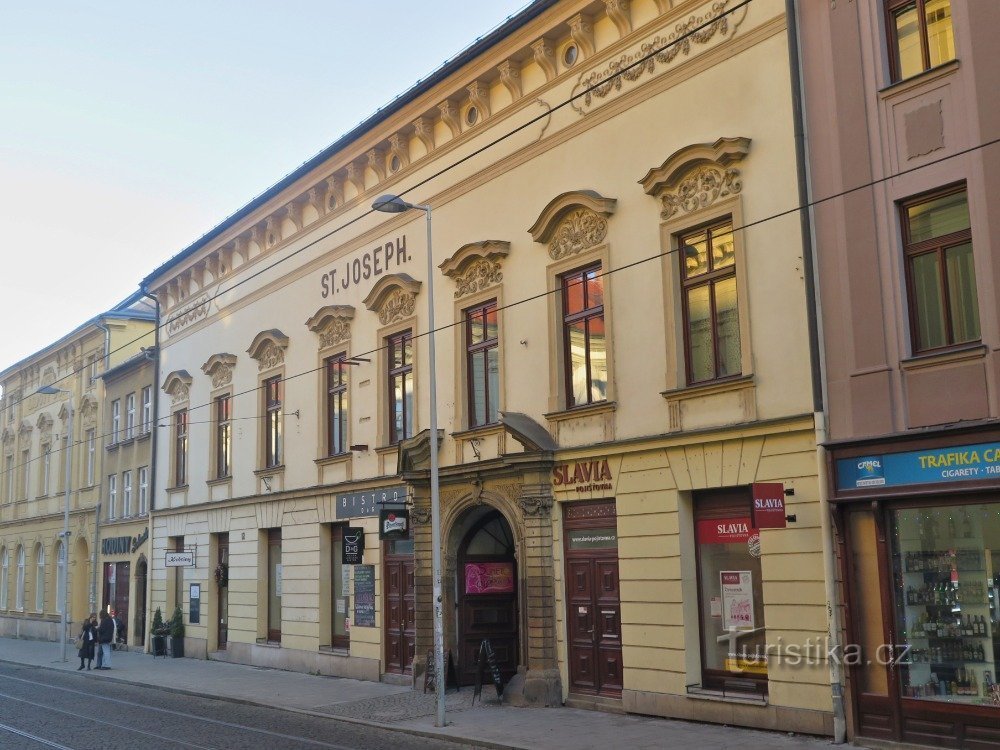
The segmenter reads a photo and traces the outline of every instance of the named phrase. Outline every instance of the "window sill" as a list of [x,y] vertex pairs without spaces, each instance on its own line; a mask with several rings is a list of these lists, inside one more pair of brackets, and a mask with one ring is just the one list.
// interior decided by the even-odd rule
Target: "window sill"
[[593,404],[573,407],[569,409],[547,413],[543,415],[547,420],[554,422],[559,422],[584,417],[600,415],[616,411],[617,405],[616,401],[606,401]]
[[169,494],[174,494],[182,492],[187,491],[190,485],[185,484],[166,488],[166,492]]
[[324,457],[313,460],[317,466],[323,466],[340,464],[349,462],[352,456],[352,452],[347,452],[343,453]]
[[232,474],[224,477],[220,477],[206,481],[206,486],[216,486],[230,484],[232,483]]
[[136,440],[141,441],[149,440],[151,436],[151,432],[147,431],[148,432],[141,433],[137,435]]
[[987,347],[979,342],[971,344],[961,345],[956,347],[919,354],[900,361],[900,368],[905,371],[911,371],[986,358]]
[[285,464],[258,469],[253,472],[255,476],[260,477],[272,476],[274,475],[283,474],[285,470]]
[[349,647],[320,646],[318,650],[320,653],[346,657],[349,657]]
[[281,642],[271,641],[259,637],[256,641],[256,645],[260,647],[279,649],[281,648]]
[[135,439],[134,435],[133,437],[127,437],[121,441],[120,441],[118,445],[123,446],[129,445],[133,443],[134,443]]
[[393,444],[377,447],[374,449],[377,455],[384,456],[399,450],[399,443],[395,443]]
[[728,692],[717,689],[704,688],[699,685],[688,685],[686,697],[690,699],[748,705],[768,706],[768,696],[765,694],[749,692]]
[[919,86],[926,82],[949,74],[960,67],[960,60],[957,58],[920,72],[908,78],[893,82],[878,91],[878,95],[883,101],[898,94]]
[[660,393],[667,401],[671,401],[730,392],[754,387],[754,374],[748,374],[722,380],[716,380],[664,391]]
[[109,453],[118,450],[120,444],[119,442],[115,442],[105,446],[105,451]]
[[452,438],[459,440],[466,440],[484,437],[504,432],[504,426],[498,422],[488,424],[474,427],[451,433]]

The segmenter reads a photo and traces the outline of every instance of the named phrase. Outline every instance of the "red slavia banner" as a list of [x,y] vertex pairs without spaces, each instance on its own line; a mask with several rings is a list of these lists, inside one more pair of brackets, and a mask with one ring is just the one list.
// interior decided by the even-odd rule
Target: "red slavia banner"
[[782,483],[754,483],[752,487],[753,505],[753,518],[755,527],[759,529],[768,528],[786,528],[786,523],[784,487]]
[[507,562],[499,562],[495,563],[465,563],[465,588],[466,594],[478,594],[509,593],[514,591],[514,576],[513,563]]
[[731,518],[709,519],[697,521],[696,530],[698,542],[704,544],[712,544],[747,543],[752,533],[756,533],[751,517],[733,517]]

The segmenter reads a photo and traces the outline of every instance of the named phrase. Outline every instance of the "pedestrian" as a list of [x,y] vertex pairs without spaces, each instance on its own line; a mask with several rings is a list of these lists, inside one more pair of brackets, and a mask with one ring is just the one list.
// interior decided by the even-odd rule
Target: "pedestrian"
[[98,640],[100,648],[100,655],[98,659],[99,664],[95,669],[102,670],[109,670],[111,661],[111,645],[113,641],[114,633],[114,626],[113,621],[107,611],[103,610],[100,613],[100,622],[98,628]]
[[78,655],[80,658],[80,665],[78,671],[83,670],[86,662],[86,669],[91,671],[91,665],[94,657],[97,641],[96,614],[92,614],[84,621],[79,638],[80,644],[78,651]]

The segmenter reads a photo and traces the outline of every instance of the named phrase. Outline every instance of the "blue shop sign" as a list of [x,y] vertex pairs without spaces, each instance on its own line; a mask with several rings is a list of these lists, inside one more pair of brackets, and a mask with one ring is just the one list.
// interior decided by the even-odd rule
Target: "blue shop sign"
[[988,443],[890,454],[861,456],[837,461],[837,487],[841,490],[957,482],[994,479],[1000,480],[1000,444]]

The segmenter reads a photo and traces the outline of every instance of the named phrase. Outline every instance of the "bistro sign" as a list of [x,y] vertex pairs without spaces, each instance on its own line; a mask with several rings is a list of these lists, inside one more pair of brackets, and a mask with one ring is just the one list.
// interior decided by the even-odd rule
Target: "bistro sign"
[[875,487],[887,487],[920,484],[934,484],[981,480],[1000,479],[1000,444],[987,443],[928,450],[879,455],[870,455],[838,460],[836,468],[837,486],[841,491]]
[[101,539],[101,546],[102,554],[107,555],[121,555],[135,553],[148,538],[150,532],[147,526],[142,533],[134,537],[126,536]]

